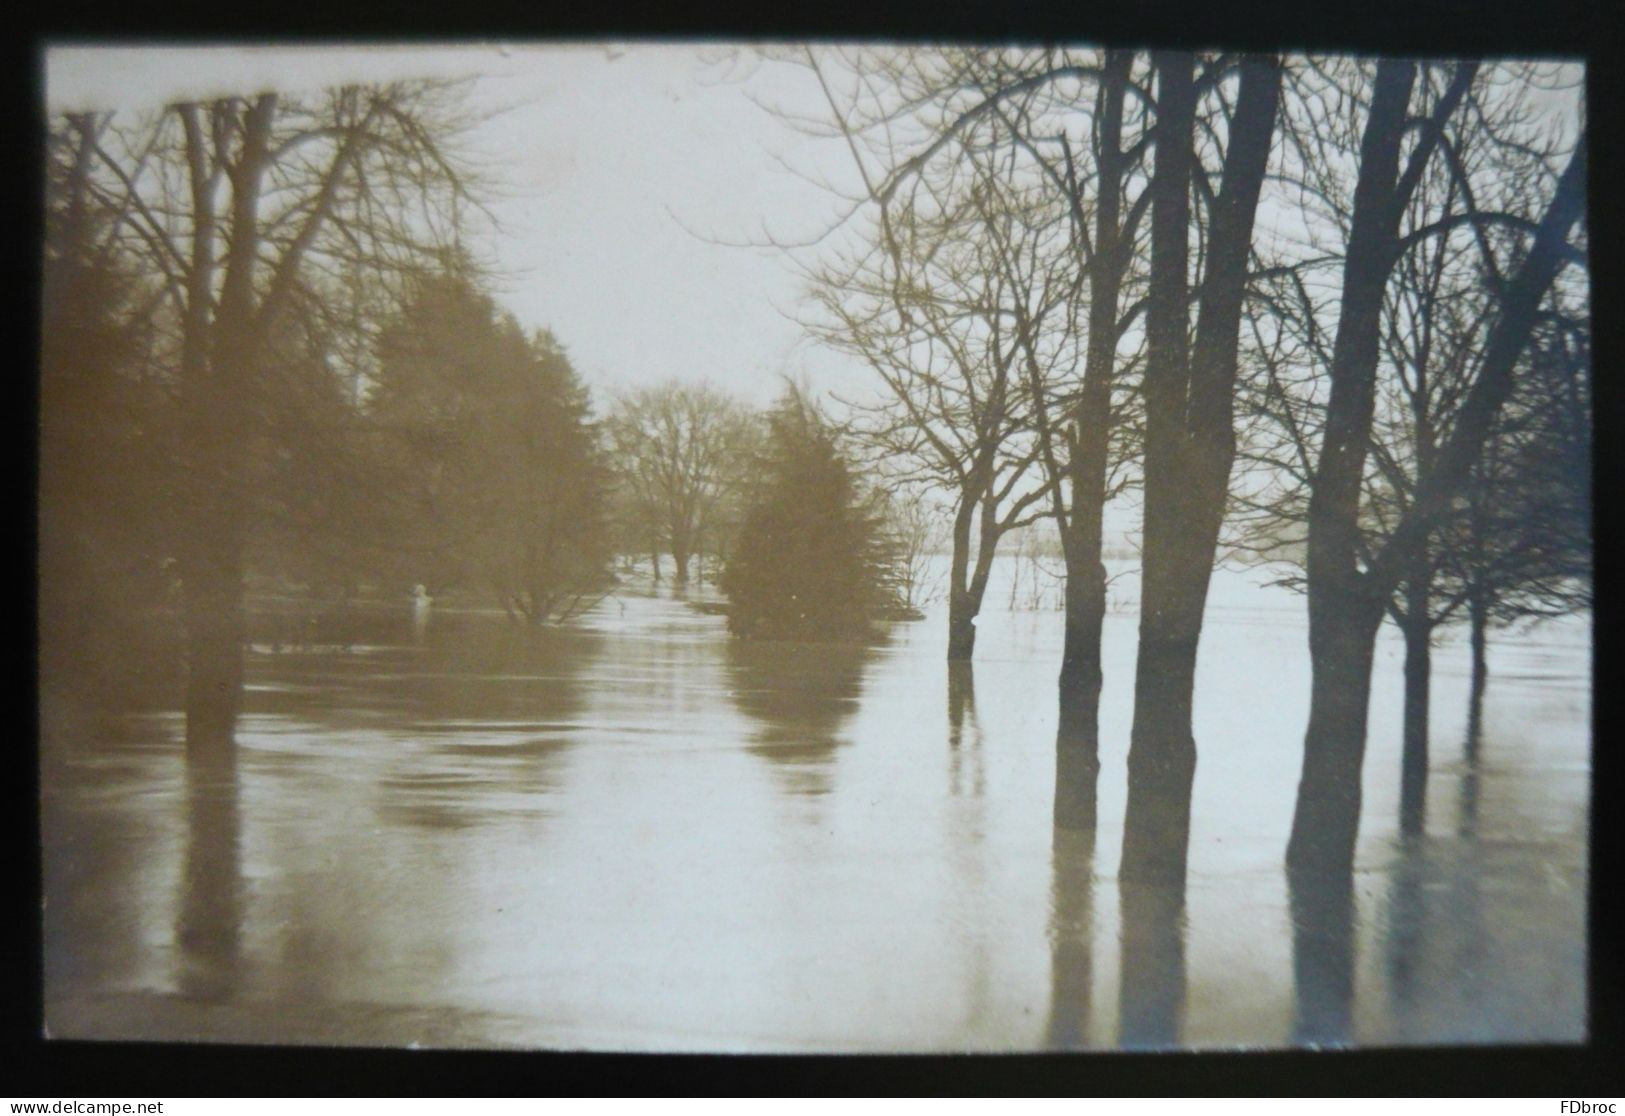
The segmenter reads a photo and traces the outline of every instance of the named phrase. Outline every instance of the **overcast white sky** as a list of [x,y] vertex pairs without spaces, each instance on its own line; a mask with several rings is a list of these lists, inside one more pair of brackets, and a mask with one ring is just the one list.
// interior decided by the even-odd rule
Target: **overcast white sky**
[[[798,67],[758,61],[748,47],[731,53],[714,45],[581,45],[417,47],[70,47],[46,52],[47,109],[151,110],[176,99],[415,76],[478,76],[471,93],[477,105],[505,108],[471,139],[479,158],[498,167],[505,186],[492,207],[503,229],[486,246],[502,274],[498,296],[527,328],[548,326],[564,343],[603,409],[611,391],[673,379],[712,381],[758,406],[772,401],[786,375],[804,377],[816,389],[855,398],[879,389],[855,360],[813,345],[790,316],[799,305],[800,281],[780,251],[711,243],[760,240],[765,229],[790,242],[827,230],[845,206],[833,194],[784,169],[780,161],[855,193],[859,187],[849,154],[839,142],[812,140],[769,114],[758,101],[821,118],[827,110],[813,77]],[[1284,224],[1265,213],[1259,227],[1266,237]]]
[[377,48],[213,47],[73,47],[49,49],[46,59],[48,109],[95,108],[141,111],[184,97],[278,89],[312,89],[342,81],[435,75],[480,75],[471,93],[478,104],[506,107],[472,138],[482,160],[496,164],[505,186],[492,208],[504,228],[488,245],[502,273],[498,297],[528,327],[551,327],[596,393],[673,378],[709,379],[759,404],[777,394],[780,373],[805,374],[816,388],[850,386],[865,378],[849,359],[814,347],[785,313],[795,311],[800,283],[778,251],[709,244],[688,229],[727,241],[759,240],[764,226],[785,237],[802,237],[828,226],[840,206],[833,196],[783,169],[777,158],[836,178],[853,172],[844,150],[800,136],[750,99],[817,109],[822,103],[808,76],[793,67],[756,63],[748,51],[730,62],[716,46],[599,44],[534,47]]

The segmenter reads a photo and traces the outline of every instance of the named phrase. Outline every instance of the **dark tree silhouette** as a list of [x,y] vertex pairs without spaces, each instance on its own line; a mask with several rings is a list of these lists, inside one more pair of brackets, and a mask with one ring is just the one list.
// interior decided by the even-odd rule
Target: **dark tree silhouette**
[[[1446,459],[1440,453],[1471,395],[1505,288],[1495,256],[1510,251],[1515,258],[1550,188],[1562,132],[1539,127],[1539,84],[1528,67],[1501,65],[1482,75],[1436,66],[1444,92],[1420,95],[1461,97],[1462,110],[1436,117],[1442,132],[1435,157],[1409,171],[1410,192],[1394,222],[1393,256],[1376,308],[1371,396],[1357,506],[1355,549],[1361,563],[1381,554]],[[1299,562],[1327,421],[1327,390],[1339,314],[1347,301],[1317,293],[1336,286],[1318,281],[1316,272],[1344,258],[1328,251],[1261,274],[1249,305],[1250,361],[1259,372],[1250,385],[1249,411],[1262,419],[1244,430],[1245,454],[1256,466],[1237,498],[1248,549]],[[1403,832],[1420,832],[1425,812],[1431,644],[1436,628],[1459,616],[1468,596],[1463,564],[1471,553],[1472,522],[1483,505],[1470,482],[1465,497],[1452,500],[1429,530],[1413,534],[1407,553],[1389,552],[1400,581],[1382,607],[1406,638],[1400,816]],[[1349,243],[1354,228],[1348,174],[1359,139],[1359,120],[1336,109],[1362,81],[1357,67],[1326,71],[1296,66],[1285,129],[1289,165],[1282,178],[1300,187],[1305,219]],[[1536,372],[1534,358],[1551,326],[1536,323],[1536,344],[1516,365],[1513,396],[1502,415],[1540,411],[1524,386]],[[1550,528],[1526,503],[1529,524],[1501,523],[1508,540]],[[1548,301],[1580,305],[1585,296],[1558,283]]]
[[[1075,268],[1046,268],[1057,281],[1042,291],[1020,291],[998,262],[1000,229],[1019,238],[1022,220],[997,199],[1038,184],[1031,162],[1016,166],[1006,126],[993,111],[1013,74],[991,51],[883,51],[849,58],[836,51],[806,52],[806,60],[828,97],[831,135],[843,138],[855,161],[869,208],[858,244],[807,269],[819,315],[807,324],[814,336],[865,361],[880,379],[880,399],[852,401],[854,434],[901,479],[939,487],[952,499],[947,658],[969,659],[994,557],[1002,535],[1048,514],[1043,502],[1056,481],[1042,472],[1022,363],[1037,340],[1024,340],[1016,302],[1035,293],[1039,304],[1027,308],[1040,319],[1076,302]],[[926,128],[924,144],[914,132],[890,127],[899,114]],[[890,81],[878,84],[860,77],[865,72],[884,73]],[[836,87],[856,75],[851,90],[837,94]],[[1067,244],[1050,231],[1037,237]],[[1063,345],[1076,339],[1062,330]]]
[[1529,374],[1521,378],[1466,482],[1465,495],[1437,539],[1440,571],[1454,602],[1464,602],[1468,613],[1471,666],[1466,754],[1469,761],[1476,760],[1482,734],[1484,697],[1489,677],[1487,646],[1489,626],[1560,615],[1590,607],[1592,599],[1592,513],[1591,480],[1592,413],[1589,315],[1551,314],[1537,328],[1529,353]]
[[[1330,389],[1320,452],[1313,469],[1308,514],[1307,578],[1313,683],[1304,764],[1287,859],[1293,870],[1346,872],[1352,866],[1361,798],[1360,784],[1374,640],[1387,603],[1414,558],[1459,494],[1513,385],[1513,374],[1553,279],[1569,257],[1567,234],[1583,210],[1584,138],[1580,141],[1514,274],[1498,284],[1497,312],[1447,438],[1440,446],[1433,466],[1379,552],[1362,550],[1361,501],[1375,405],[1383,301],[1391,272],[1401,253],[1400,222],[1450,119],[1466,95],[1476,67],[1461,63],[1425,118],[1412,122],[1407,111],[1418,70],[1415,63],[1385,60],[1376,67],[1348,230],[1338,322],[1329,369]],[[1500,274],[1490,244],[1482,240],[1488,272]],[[1413,122],[1418,137],[1401,160]]]
[[879,518],[861,489],[829,423],[800,389],[792,387],[767,417],[765,447],[757,466],[758,477],[737,541],[720,581],[729,601],[728,627],[737,636],[749,639],[862,642],[872,637],[875,624],[893,607]]
[[597,598],[607,585],[608,538],[605,523],[608,477],[585,391],[558,342],[545,331],[529,337],[466,278],[449,276],[425,280],[403,314],[380,335],[377,391],[370,407],[373,419],[394,446],[401,490],[411,493],[418,514],[409,521],[405,551],[438,557],[437,580],[475,582],[489,586],[511,614],[534,624],[571,614]]
[[74,115],[48,136],[44,258],[42,263],[39,440],[39,637],[41,686],[73,703],[148,700],[167,695],[180,679],[181,657],[176,602],[170,599],[170,569],[178,528],[177,408],[153,359],[154,333],[146,312],[162,293],[117,253],[112,219],[96,205],[90,175],[100,123],[89,115]]
[[161,297],[144,310],[161,328],[178,404],[185,523],[176,540],[187,638],[187,737],[189,754],[229,750],[243,686],[244,550],[252,503],[248,461],[260,432],[271,345],[296,309],[319,309],[323,291],[357,269],[382,285],[416,270],[454,235],[467,198],[465,178],[449,142],[467,123],[448,86],[428,81],[375,86],[346,86],[304,99],[271,93],[176,104],[128,123],[105,114],[90,118],[84,177],[88,202],[117,229],[117,252],[154,280]]
[[[1132,479],[1122,467],[1132,458],[1134,426],[1119,397],[1130,365],[1118,348],[1144,303],[1122,312],[1149,195],[1143,188],[1149,101],[1129,50],[951,50],[866,53],[827,67],[807,52],[829,97],[837,129],[860,164],[867,197],[880,211],[881,262],[896,269],[882,305],[893,313],[858,317],[867,356],[902,407],[889,409],[877,425],[889,454],[924,451],[958,501],[965,551],[978,519],[973,505],[1005,492],[986,486],[978,452],[1004,441],[1018,462],[1039,464],[1042,478],[1021,499],[1045,492],[1060,533],[1065,572],[1066,631],[1059,691],[1064,731],[1058,741],[1058,773],[1080,786],[1070,800],[1081,807],[1092,798],[1097,752],[1101,628],[1107,604],[1102,554],[1104,505]],[[976,558],[956,561],[957,586],[950,598],[950,657],[970,652],[984,564],[1011,513],[982,515]],[[970,346],[971,369],[954,369],[950,391],[930,356],[968,351],[961,337],[981,329],[1009,341],[1021,392],[976,378],[1005,375],[1009,357]],[[833,95],[829,72],[844,70],[860,76],[843,99]],[[953,407],[960,379],[970,386],[969,406]],[[1007,432],[984,420],[990,414],[1017,422]],[[1128,128],[1125,104],[1138,106]]]
[[[1196,752],[1191,725],[1196,658],[1211,571],[1215,561],[1235,450],[1234,412],[1241,309],[1247,282],[1254,220],[1275,126],[1281,82],[1281,61],[1270,56],[1243,59],[1217,193],[1209,203],[1194,336],[1190,327],[1189,239],[1191,178],[1199,172],[1193,131],[1200,92],[1191,55],[1165,52],[1154,57],[1158,78],[1157,145],[1151,186],[1151,274],[1147,305],[1144,567],[1122,868],[1124,879],[1183,883]],[[1225,69],[1217,60],[1205,67],[1203,86],[1220,87]]]

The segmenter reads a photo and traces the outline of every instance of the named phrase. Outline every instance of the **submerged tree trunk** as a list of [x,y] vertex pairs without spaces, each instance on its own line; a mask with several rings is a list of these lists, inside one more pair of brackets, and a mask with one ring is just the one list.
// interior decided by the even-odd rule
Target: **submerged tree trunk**
[[948,593],[948,640],[947,657],[949,661],[968,660],[972,657],[976,633],[974,623],[978,608],[969,598],[967,587],[970,558],[970,535],[975,506],[975,499],[962,491],[960,505],[956,511],[951,536],[950,582]]
[[1482,735],[1484,697],[1488,679],[1487,644],[1488,609],[1481,593],[1474,593],[1468,600],[1470,628],[1471,666],[1467,735],[1465,751],[1468,763],[1476,763],[1479,757]]
[[1058,828],[1094,833],[1096,818],[1096,788],[1100,764],[1098,756],[1098,711],[1103,682],[1100,649],[1105,600],[1105,570],[1097,559],[1092,570],[1079,570],[1069,560],[1066,586],[1066,641],[1059,683],[1059,710],[1056,746],[1056,785],[1053,821]]
[[1191,791],[1196,761],[1192,716],[1197,649],[1235,452],[1234,399],[1240,318],[1256,209],[1269,153],[1282,76],[1278,58],[1250,58],[1242,65],[1242,79],[1209,234],[1194,343],[1190,339],[1187,268],[1190,176],[1196,168],[1192,139],[1195,97],[1191,54],[1158,53],[1158,144],[1153,178],[1151,287],[1146,300],[1147,357],[1144,384],[1146,415],[1144,547],[1141,615],[1121,878],[1182,886],[1185,873]]
[[1148,348],[1144,381],[1146,414],[1142,597],[1131,744],[1128,760],[1129,781],[1120,879],[1182,883],[1189,824],[1188,803],[1195,762],[1190,716],[1197,633],[1186,608],[1173,608],[1169,599],[1179,580],[1173,553],[1186,541],[1188,477],[1182,463],[1184,413],[1189,380],[1188,269],[1189,184],[1194,162],[1191,134],[1194,120],[1194,55],[1163,51],[1154,57],[1157,75],[1157,141],[1151,191],[1151,273],[1145,313]]
[[1105,468],[1106,414],[1094,415],[1095,407],[1080,405],[1079,433],[1073,459],[1073,505],[1063,538],[1065,567],[1063,656],[1058,682],[1059,711],[1056,750],[1055,826],[1093,833],[1096,816],[1096,785],[1098,776],[1099,704],[1103,686],[1102,637],[1106,607],[1106,571],[1102,558]]
[[1427,615],[1428,586],[1424,579],[1420,588],[1408,588],[1407,620],[1402,628],[1405,640],[1404,687],[1400,810],[1400,831],[1407,836],[1421,835],[1425,829],[1426,799],[1429,755],[1428,746],[1432,624]]
[[1287,854],[1288,868],[1317,873],[1345,873],[1352,870],[1362,795],[1361,779],[1375,638],[1381,616],[1381,604],[1356,592],[1329,593],[1323,588],[1317,593],[1312,582],[1309,601],[1309,621],[1312,668],[1311,704],[1302,771]]
[[259,248],[258,206],[276,97],[263,94],[242,117],[243,138],[240,159],[232,171],[223,277],[216,305],[213,291],[215,243],[219,225],[214,208],[214,184],[203,171],[205,140],[196,105],[178,106],[189,149],[194,216],[192,253],[182,343],[183,450],[190,477],[190,522],[183,553],[183,606],[187,629],[186,742],[188,762],[214,767],[234,759],[234,731],[242,696],[245,638],[243,560],[249,416],[253,413],[254,361],[267,321],[256,321],[254,276]]
[[1368,118],[1362,138],[1353,212],[1343,271],[1342,298],[1331,366],[1331,392],[1326,413],[1326,426],[1308,508],[1307,580],[1312,690],[1304,763],[1287,858],[1291,869],[1346,873],[1352,868],[1361,797],[1360,776],[1363,758],[1373,645],[1386,595],[1368,590],[1358,564],[1361,486],[1374,409],[1384,287],[1395,258],[1400,204],[1396,194],[1404,120],[1417,68],[1412,62],[1383,59],[1378,65]]
[[687,545],[673,542],[672,555],[675,569],[674,580],[675,587],[686,588],[689,583],[689,567],[691,555]]
[[187,641],[188,667],[185,700],[188,763],[212,766],[230,762],[235,750],[234,731],[240,708],[244,676],[243,647],[245,636],[242,565],[243,526],[240,500],[220,491],[214,499],[201,500],[193,505],[194,514],[184,562],[183,599]]
[[978,610],[966,592],[956,588],[950,591],[948,624],[949,634],[947,657],[950,662],[969,661],[973,655],[976,634],[975,621]]
[[[992,494],[983,486],[963,494],[953,525],[949,596],[949,634],[947,656],[948,661],[970,660],[973,656],[976,634],[975,622],[982,605],[1000,532],[996,520]],[[979,513],[981,519],[974,562],[971,555],[971,528]]]

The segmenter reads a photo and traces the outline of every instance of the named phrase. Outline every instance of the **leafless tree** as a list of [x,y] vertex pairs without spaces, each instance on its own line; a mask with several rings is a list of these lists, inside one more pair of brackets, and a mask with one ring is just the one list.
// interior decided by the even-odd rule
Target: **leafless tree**
[[1563,615],[1591,607],[1593,550],[1591,480],[1592,412],[1589,314],[1572,315],[1559,305],[1537,327],[1524,368],[1464,486],[1433,542],[1444,612],[1466,606],[1471,658],[1466,759],[1476,761],[1482,735],[1484,698],[1489,676],[1487,652],[1488,627]]
[[1038,451],[1020,366],[1022,344],[1010,305],[1020,294],[992,262],[983,233],[986,222],[1012,219],[978,197],[975,180],[949,169],[942,179],[922,178],[907,200],[879,207],[857,249],[809,268],[810,292],[817,314],[807,323],[815,338],[862,358],[881,382],[878,400],[845,400],[852,414],[851,430],[876,458],[891,461],[896,480],[942,487],[953,499],[949,585],[949,659],[970,659],[974,648],[975,627],[1000,537],[1043,513],[1046,488],[1037,469]]
[[894,559],[899,599],[906,610],[915,611],[941,597],[945,576],[938,563],[949,541],[948,523],[942,508],[917,487],[883,486],[877,489],[884,532]]
[[470,176],[454,142],[469,122],[454,87],[431,81],[344,87],[305,98],[274,93],[174,104],[156,113],[130,118],[108,113],[68,120],[65,126],[87,135],[87,201],[108,218],[117,253],[139,264],[162,294],[150,313],[165,326],[180,410],[188,521],[179,544],[188,645],[187,734],[189,753],[200,760],[228,756],[242,685],[243,544],[248,522],[247,457],[267,392],[274,390],[270,354],[279,330],[297,313],[319,316],[331,304],[332,287],[361,274],[384,287],[408,277],[452,247],[470,198]]
[[[1209,580],[1216,556],[1235,452],[1234,419],[1241,307],[1249,276],[1254,222],[1278,114],[1282,65],[1276,57],[1208,57],[1198,77],[1193,55],[1162,51],[1152,58],[1157,74],[1156,154],[1151,189],[1151,269],[1146,308],[1144,557],[1134,715],[1129,760],[1130,784],[1121,873],[1125,880],[1183,882],[1196,749],[1191,730],[1195,666]],[[1199,280],[1192,284],[1189,244],[1192,227],[1200,231]],[[1215,149],[1219,132],[1227,137],[1221,155]],[[1194,294],[1197,307],[1194,331],[1189,310]],[[1194,191],[1201,206],[1193,215],[1190,202]]]
[[[1480,69],[1471,63],[1420,67],[1411,61],[1381,60],[1372,68],[1356,64],[1338,73],[1310,64],[1315,92],[1300,84],[1295,105],[1330,125],[1291,128],[1317,197],[1328,204],[1341,240],[1341,280],[1328,353],[1319,326],[1315,346],[1325,358],[1326,387],[1316,449],[1297,462],[1308,488],[1306,565],[1313,683],[1304,768],[1287,863],[1296,870],[1348,870],[1357,832],[1372,650],[1377,627],[1400,584],[1416,581],[1418,628],[1427,543],[1458,497],[1512,387],[1516,368],[1557,274],[1575,254],[1567,235],[1583,209],[1584,139],[1579,140],[1562,175],[1547,165],[1540,179],[1546,214],[1501,210],[1474,192],[1475,183],[1461,158],[1464,134],[1492,127],[1473,91]],[[1427,425],[1427,468],[1415,474],[1414,492],[1386,505],[1363,498],[1389,462],[1373,452],[1386,317],[1398,265],[1426,241],[1458,231],[1471,234],[1483,285],[1493,296],[1482,333],[1453,388],[1448,430]],[[1443,161],[1455,185],[1436,199],[1447,207],[1418,213],[1419,191],[1434,159]],[[1349,120],[1360,120],[1357,145],[1348,141]],[[1380,523],[1376,546],[1363,526]],[[1548,140],[1547,163],[1556,161],[1556,143]],[[1490,135],[1485,142],[1528,142]]]
[[629,393],[618,399],[606,424],[617,469],[630,496],[635,514],[652,529],[674,559],[677,586],[687,586],[691,557],[702,552],[708,535],[720,529],[719,513],[727,496],[741,486],[753,418],[743,406],[712,385],[674,382]]

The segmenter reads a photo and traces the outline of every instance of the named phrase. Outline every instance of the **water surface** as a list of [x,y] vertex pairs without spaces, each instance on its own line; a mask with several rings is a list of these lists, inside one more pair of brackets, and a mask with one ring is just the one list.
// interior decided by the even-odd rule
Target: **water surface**
[[1495,643],[1484,740],[1478,763],[1465,763],[1466,641],[1446,632],[1434,657],[1433,760],[1425,837],[1402,841],[1397,828],[1402,644],[1385,629],[1378,651],[1357,870],[1351,887],[1289,888],[1280,867],[1298,775],[1309,680],[1302,601],[1258,572],[1220,571],[1204,631],[1196,704],[1198,763],[1185,893],[1117,886],[1135,633],[1132,576],[1116,581],[1106,643],[1098,840],[1053,828],[1058,612],[1006,612],[994,586],[971,671],[949,682],[943,616],[896,626],[885,646],[735,645],[715,617],[670,597],[625,592],[566,629],[521,632],[498,616],[438,611],[416,640],[409,608],[377,616],[349,649],[255,650],[234,778],[187,777],[177,712],[91,719],[47,709],[43,800],[47,1029],[62,1037],[670,1050],[950,1051],[1580,1040],[1584,1037],[1586,842],[1589,783],[1589,623],[1575,618]]

